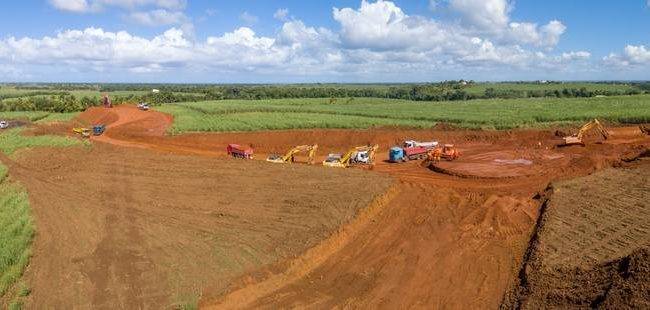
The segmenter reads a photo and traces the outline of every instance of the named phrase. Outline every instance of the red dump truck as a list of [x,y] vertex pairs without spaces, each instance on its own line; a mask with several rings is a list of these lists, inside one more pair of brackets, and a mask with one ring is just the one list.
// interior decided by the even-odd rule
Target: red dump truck
[[243,147],[237,144],[229,144],[227,147],[227,154],[233,157],[237,158],[252,159],[253,157],[253,149]]

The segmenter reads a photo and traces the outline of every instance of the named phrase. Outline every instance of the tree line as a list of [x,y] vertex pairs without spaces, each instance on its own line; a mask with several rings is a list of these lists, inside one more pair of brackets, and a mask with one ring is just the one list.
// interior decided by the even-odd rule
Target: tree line
[[[101,86],[100,93],[119,90],[148,90],[143,94],[135,94],[110,96],[114,104],[145,102],[155,105],[167,103],[233,99],[248,100],[302,98],[347,98],[364,97],[398,99],[418,101],[458,101],[476,99],[487,99],[500,98],[504,99],[549,97],[562,98],[572,98],[601,96],[632,95],[650,92],[650,83],[638,84],[639,87],[615,90],[589,90],[585,87],[542,90],[522,90],[503,88],[486,88],[483,93],[468,92],[467,88],[472,86],[475,82],[460,80],[426,84],[369,85],[338,86],[313,84],[303,85],[179,85],[172,84],[159,85],[159,92],[151,92],[151,84],[110,84]],[[35,111],[68,112],[81,111],[91,106],[99,105],[101,99],[85,97],[78,98],[66,91],[45,88],[41,85],[38,91],[22,85],[23,89],[32,89],[29,93],[0,95],[0,111]],[[71,88],[77,84],[65,84],[63,88]],[[82,84],[86,87],[98,87],[88,84]]]

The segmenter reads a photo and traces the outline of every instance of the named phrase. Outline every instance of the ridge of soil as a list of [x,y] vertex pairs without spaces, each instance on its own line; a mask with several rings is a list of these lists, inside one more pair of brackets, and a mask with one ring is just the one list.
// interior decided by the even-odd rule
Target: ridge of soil
[[501,309],[534,309],[542,307],[572,308],[577,307],[606,308],[649,308],[650,302],[650,159],[641,159],[622,168],[607,169],[582,178],[559,182],[549,189],[539,221],[519,274],[519,283],[512,287],[505,296]]

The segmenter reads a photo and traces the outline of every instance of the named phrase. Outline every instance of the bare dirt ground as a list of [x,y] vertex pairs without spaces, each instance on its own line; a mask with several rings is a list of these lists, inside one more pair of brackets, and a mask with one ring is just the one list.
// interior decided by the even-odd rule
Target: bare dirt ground
[[509,308],[536,309],[542,307],[570,308],[574,307],[637,308],[650,308],[650,161],[646,159],[634,163],[631,167],[604,170],[588,176],[558,183],[553,186],[551,196],[543,215],[523,271],[520,275],[522,281],[513,291],[514,295],[504,304]]
[[22,153],[17,162],[9,161],[11,177],[25,185],[28,190],[37,229],[32,259],[26,278],[33,291],[27,308],[138,308],[159,309],[198,298],[203,290],[219,292],[234,278],[263,266],[296,256],[313,246],[354,217],[358,210],[369,205],[375,197],[383,195],[392,182],[388,177],[361,171],[342,170],[330,171],[305,166],[295,167],[236,160],[219,160],[203,157],[164,154],[131,148],[121,148],[105,144],[95,144],[92,148],[42,149]]
[[[201,306],[208,308],[280,308],[284,307],[423,308],[497,308],[508,288],[516,284],[518,272],[537,220],[542,199],[540,195],[551,181],[583,176],[637,157],[650,146],[650,139],[636,127],[611,128],[611,138],[602,144],[589,144],[585,147],[554,148],[562,140],[550,130],[489,131],[381,129],[359,130],[311,130],[212,134],[189,134],[171,137],[162,135],[172,120],[169,116],[152,111],[145,113],[127,105],[112,109],[92,109],[80,116],[78,123],[104,122],[109,124],[105,135],[90,139],[109,144],[149,149],[158,154],[191,154],[194,161],[209,159],[217,165],[222,162],[228,142],[254,146],[258,160],[267,154],[283,152],[295,145],[317,143],[321,160],[328,152],[341,152],[352,146],[374,143],[380,144],[379,160],[372,170],[379,175],[391,176],[398,181],[381,201],[363,212],[324,240],[300,249],[310,249],[295,257],[268,264],[257,264],[258,268],[231,282],[226,291],[208,287],[202,290]],[[406,138],[456,144],[463,156],[456,162],[442,162],[432,171],[414,161],[403,164],[390,164],[383,161],[389,147]],[[293,165],[291,169],[318,171],[317,179],[340,173],[331,168]],[[294,190],[287,188],[252,189],[252,197],[269,190],[269,195],[282,196]],[[38,127],[33,134],[57,132],[68,134],[70,128],[60,127]],[[117,172],[121,177],[138,167],[134,164],[133,168]],[[183,165],[172,170],[181,173],[190,167]],[[313,191],[315,196],[328,190],[322,187]],[[231,188],[222,192],[230,195],[240,190]],[[178,186],[169,178],[168,189]],[[188,196],[173,190],[170,195]],[[168,211],[169,218],[175,216],[176,211]],[[168,251],[161,244],[156,251]],[[38,269],[38,261],[34,260],[33,267]],[[265,167],[272,164],[253,163]],[[122,235],[118,229],[110,233]],[[111,289],[120,289],[116,282]],[[203,254],[193,252],[192,258]],[[241,168],[230,166],[233,172]],[[105,171],[106,177],[115,171]]]

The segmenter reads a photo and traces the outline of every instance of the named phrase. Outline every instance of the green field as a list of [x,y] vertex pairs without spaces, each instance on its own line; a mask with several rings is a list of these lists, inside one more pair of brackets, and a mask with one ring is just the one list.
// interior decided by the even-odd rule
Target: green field
[[440,122],[450,123],[462,127],[471,128],[504,129],[528,127],[541,127],[561,123],[578,123],[594,118],[616,123],[650,123],[650,96],[646,95],[598,98],[566,98],[520,99],[505,100],[501,99],[443,102],[420,102],[400,100],[361,98],[350,100],[340,100],[333,105],[326,99],[232,100],[168,104],[155,109],[174,115],[175,122],[170,132],[177,133],[196,131],[243,131],[310,128],[367,128],[377,126],[400,126],[422,128],[431,127]]
[[62,122],[71,120],[79,114],[78,112],[66,113],[59,113],[36,111],[27,111],[5,112],[0,111],[0,120],[26,120],[34,122],[44,123],[51,122]]
[[76,139],[63,136],[46,135],[32,136],[28,136],[22,135],[22,128],[14,128],[12,129],[6,129],[0,132],[0,152],[10,155],[20,149],[44,146],[65,147],[70,146],[81,145],[85,142]]

